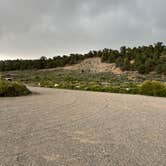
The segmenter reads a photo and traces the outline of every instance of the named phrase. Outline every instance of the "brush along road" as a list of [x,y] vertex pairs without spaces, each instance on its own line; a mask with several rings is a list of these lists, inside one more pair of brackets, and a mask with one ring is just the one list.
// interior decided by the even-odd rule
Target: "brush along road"
[[137,95],[116,94],[78,91],[50,89],[46,88],[35,88],[30,87],[30,90],[40,93],[24,97],[8,98],[0,98],[0,165],[7,166],[17,166],[21,165],[30,166],[136,166],[153,166],[166,165],[166,98],[149,97]]

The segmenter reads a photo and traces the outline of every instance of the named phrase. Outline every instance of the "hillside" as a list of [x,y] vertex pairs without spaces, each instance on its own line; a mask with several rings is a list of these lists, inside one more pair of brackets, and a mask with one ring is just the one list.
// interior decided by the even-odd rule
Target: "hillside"
[[[46,69],[41,69],[38,71],[45,72],[52,72],[52,74],[59,73],[64,73],[62,75],[67,72],[72,73],[72,71],[74,72],[81,73],[81,75],[89,73],[96,75],[101,74],[108,75],[109,73],[114,75],[114,77],[117,77],[118,75],[125,76],[129,79],[127,80],[141,80],[139,81],[148,80],[156,80],[166,82],[166,75],[164,74],[160,74],[155,72],[151,72],[148,74],[139,74],[139,72],[137,71],[131,71],[123,70],[119,67],[116,66],[116,63],[106,63],[101,61],[103,60],[99,57],[95,57],[91,58],[88,58],[84,60],[77,64],[69,65],[67,65],[63,67],[52,68]],[[130,61],[131,64],[135,62],[131,61]],[[63,71],[65,72],[62,72]]]
[[[86,54],[71,54],[67,56],[66,55],[56,56],[52,58],[42,57],[40,59],[32,60],[23,60],[21,59],[0,61],[0,71],[22,70],[41,69],[46,69],[64,67],[74,65],[76,69],[86,70],[86,71],[90,70],[94,72],[107,71],[112,71],[116,73],[123,71],[133,71],[137,72],[141,74],[148,74],[153,72],[166,75],[166,47],[163,43],[159,42],[153,45],[130,48],[123,46],[119,49],[121,50],[106,49],[95,51],[90,51]],[[88,58],[96,58],[91,64],[91,60]],[[101,58],[101,62],[105,62],[101,65],[99,58]],[[86,66],[82,67],[81,65]],[[69,68],[71,67],[68,67],[65,69]],[[72,70],[74,67],[71,68]]]
[[90,72],[94,73],[107,72],[112,72],[114,74],[121,74],[123,73],[121,69],[118,66],[117,68],[115,63],[107,63],[101,62],[101,58],[97,57],[93,57],[95,58],[89,58],[84,60],[78,64],[67,66],[66,66],[61,69],[70,70],[76,70],[82,72]]

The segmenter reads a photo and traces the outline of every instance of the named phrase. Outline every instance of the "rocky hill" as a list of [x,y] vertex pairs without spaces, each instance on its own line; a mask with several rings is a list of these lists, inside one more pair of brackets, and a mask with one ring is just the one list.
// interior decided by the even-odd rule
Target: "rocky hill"
[[89,58],[84,60],[80,63],[75,65],[66,66],[61,69],[70,70],[76,70],[82,72],[90,72],[94,73],[107,72],[111,72],[115,74],[121,74],[123,73],[121,69],[118,66],[117,68],[115,63],[105,63],[101,62],[101,58],[97,57],[93,58]]

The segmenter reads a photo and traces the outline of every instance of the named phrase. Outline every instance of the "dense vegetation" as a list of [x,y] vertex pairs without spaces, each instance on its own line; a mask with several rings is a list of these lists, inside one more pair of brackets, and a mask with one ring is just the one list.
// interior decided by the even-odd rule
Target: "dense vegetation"
[[27,95],[31,93],[27,88],[25,85],[15,82],[10,82],[0,79],[0,97],[11,97],[18,96]]
[[158,81],[145,81],[141,86],[139,89],[139,93],[145,95],[153,96],[157,96],[166,97],[166,84],[163,83]]
[[127,48],[124,46],[120,48],[120,52],[119,50],[105,49],[97,51],[91,51],[88,53],[83,55],[81,54],[70,54],[70,56],[58,56],[51,58],[41,57],[40,59],[32,60],[12,60],[0,61],[0,71],[20,70],[33,69],[40,69],[51,68],[62,67],[66,65],[69,65],[76,64],[83,60],[87,58],[94,57],[101,57],[102,62],[110,63],[114,63],[123,70],[136,71],[137,71],[142,74],[147,74],[153,71],[154,71],[160,74],[166,74],[166,46],[164,45],[160,42],[156,43],[157,44],[146,46],[130,48]]

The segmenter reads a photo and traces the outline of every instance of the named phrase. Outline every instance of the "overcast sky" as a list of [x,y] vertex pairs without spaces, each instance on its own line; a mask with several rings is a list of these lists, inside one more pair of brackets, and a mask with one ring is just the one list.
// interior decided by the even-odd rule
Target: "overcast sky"
[[92,50],[96,50],[106,48],[118,48],[123,45],[130,46],[135,46],[152,44],[157,41],[166,42],[166,0],[0,0],[0,59],[8,59],[25,58],[23,59],[37,58],[43,56],[51,57],[53,56],[72,53],[83,53]]

